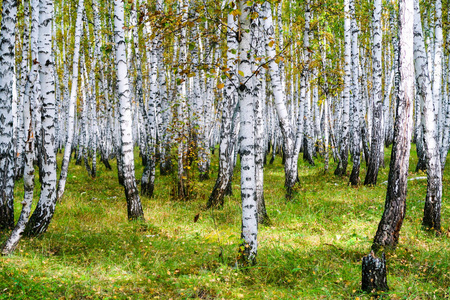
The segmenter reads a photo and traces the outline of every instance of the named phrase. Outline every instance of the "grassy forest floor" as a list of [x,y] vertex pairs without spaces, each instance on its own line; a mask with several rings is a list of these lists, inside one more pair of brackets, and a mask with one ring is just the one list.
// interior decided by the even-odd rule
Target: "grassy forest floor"
[[[284,175],[280,157],[265,168],[265,196],[267,208],[272,224],[268,226],[260,226],[258,238],[259,246],[257,265],[244,270],[234,268],[238,246],[240,242],[241,210],[238,172],[234,178],[233,196],[227,198],[223,210],[203,210],[217,174],[217,158],[213,159],[211,180],[193,183],[193,200],[184,202],[171,199],[171,191],[175,185],[175,176],[157,177],[154,198],[142,198],[146,222],[128,222],[123,189],[117,182],[117,170],[108,171],[99,162],[97,179],[89,178],[83,166],[76,166],[71,162],[64,200],[57,207],[54,218],[47,232],[40,237],[22,240],[14,255],[0,258],[0,299],[223,299],[367,299],[371,296],[360,292],[361,270],[361,258],[369,252],[377,226],[383,212],[390,151],[386,151],[386,168],[380,170],[377,187],[349,187],[347,176],[340,178],[333,175],[335,164],[331,163],[329,174],[323,174],[323,160],[317,158],[315,167],[308,166],[301,160],[299,166],[300,186],[293,200],[287,203],[284,198]],[[426,180],[413,180],[408,183],[407,211],[397,251],[387,254],[388,282],[391,291],[383,295],[382,299],[442,299],[450,297],[450,237],[449,166],[444,176],[442,213],[443,233],[439,238],[421,229],[421,220],[426,190]],[[426,176],[413,171],[418,160],[413,146],[409,177]],[[23,183],[17,182],[15,196],[18,209],[23,196]],[[143,171],[140,160],[136,159],[137,179]],[[0,232],[0,244],[7,238],[6,234]],[[194,217],[199,213],[199,219],[194,223]],[[361,176],[366,176],[363,168]]]

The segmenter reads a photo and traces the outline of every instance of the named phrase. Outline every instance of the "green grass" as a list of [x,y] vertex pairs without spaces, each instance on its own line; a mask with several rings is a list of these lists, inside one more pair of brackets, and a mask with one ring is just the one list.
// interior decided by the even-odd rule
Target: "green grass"
[[[348,177],[339,178],[332,175],[335,165],[331,163],[329,174],[323,174],[323,161],[316,159],[316,167],[310,167],[301,161],[299,167],[301,185],[292,201],[286,202],[284,198],[284,175],[280,158],[265,168],[265,196],[268,212],[272,222],[271,226],[260,226],[258,239],[259,247],[257,265],[246,269],[235,269],[235,261],[240,240],[241,213],[238,173],[234,180],[232,197],[227,197],[223,210],[202,211],[215,180],[217,163],[216,157],[211,167],[214,171],[209,181],[194,184],[195,199],[184,202],[171,199],[171,190],[174,184],[172,176],[157,176],[154,199],[142,198],[146,222],[128,222],[123,189],[117,184],[117,170],[108,171],[99,163],[98,177],[90,180],[84,167],[71,164],[63,202],[58,204],[54,218],[47,232],[40,237],[22,240],[14,255],[0,258],[0,299],[240,299],[369,299],[370,295],[360,292],[361,258],[368,253],[384,207],[388,167],[379,171],[378,186],[354,188],[348,185]],[[437,237],[420,229],[427,180],[410,181],[408,185],[407,214],[402,228],[399,245],[396,251],[387,255],[388,281],[390,291],[382,296],[383,299],[441,299],[450,297],[450,250],[448,171],[444,177],[442,222],[445,227],[443,236]],[[22,182],[18,182],[16,189],[16,207],[20,207],[23,191]],[[425,176],[413,172],[417,159],[413,148],[410,167],[410,177]],[[137,159],[137,179],[142,172],[141,160]],[[194,216],[200,212],[199,222],[194,222]],[[1,233],[0,244],[8,235]],[[390,161],[386,152],[386,167]],[[362,169],[361,179],[366,174]]]

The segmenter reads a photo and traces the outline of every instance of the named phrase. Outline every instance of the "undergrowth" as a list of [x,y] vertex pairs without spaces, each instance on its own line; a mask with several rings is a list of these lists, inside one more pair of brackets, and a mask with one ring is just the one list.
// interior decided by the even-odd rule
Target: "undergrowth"
[[[217,172],[217,158],[213,159],[211,180],[195,183],[195,199],[188,201],[175,201],[169,196],[174,183],[172,176],[157,176],[153,199],[142,197],[146,222],[128,222],[123,189],[118,185],[116,168],[109,172],[99,162],[97,178],[91,179],[84,168],[71,162],[63,201],[57,207],[54,218],[47,232],[38,238],[23,239],[14,255],[0,258],[0,299],[281,299],[368,299],[372,296],[360,291],[361,269],[361,258],[369,252],[375,232],[383,212],[390,151],[386,151],[386,168],[380,170],[377,186],[352,188],[348,183],[348,176],[338,177],[333,175],[333,163],[328,174],[323,173],[323,162],[319,157],[314,168],[300,160],[299,169],[300,184],[290,202],[285,201],[284,175],[280,157],[265,167],[265,201],[271,221],[270,226],[260,226],[258,238],[259,247],[257,265],[243,269],[236,268],[236,257],[240,239],[241,216],[239,182],[239,171],[234,175],[233,196],[226,197],[223,210],[203,210],[214,183]],[[381,299],[442,299],[450,297],[450,248],[448,170],[444,174],[442,215],[443,234],[437,237],[420,229],[426,190],[426,180],[413,180],[408,183],[407,211],[397,250],[387,254],[389,292],[381,295]],[[23,183],[18,181],[15,188],[16,207],[20,207],[23,194]],[[413,146],[409,177],[427,176],[413,172],[417,159]],[[136,157],[136,172],[139,179],[144,167]],[[7,231],[0,235],[0,244],[7,238]],[[363,167],[361,174],[363,180],[366,172]]]

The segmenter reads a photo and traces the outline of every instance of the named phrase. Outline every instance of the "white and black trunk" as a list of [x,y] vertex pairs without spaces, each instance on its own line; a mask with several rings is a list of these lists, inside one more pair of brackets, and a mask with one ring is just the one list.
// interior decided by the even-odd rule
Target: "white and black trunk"
[[80,0],[78,4],[76,25],[75,30],[75,34],[74,51],[72,71],[72,80],[71,91],[68,105],[67,128],[67,136],[64,150],[64,154],[61,167],[61,171],[57,191],[57,199],[60,200],[64,193],[68,170],[71,154],[75,128],[75,108],[77,96],[78,78],[78,71],[80,48],[80,43],[82,31],[82,19],[84,8],[84,1]]
[[238,97],[237,87],[239,83],[237,72],[237,54],[236,49],[238,49],[238,32],[237,21],[234,16],[230,14],[227,21],[227,68],[229,69],[227,77],[224,83],[222,113],[222,121],[220,129],[219,164],[218,176],[215,184],[207,203],[207,208],[218,206],[223,206],[224,202],[224,196],[231,193],[231,183],[234,167],[233,159],[237,141],[233,140],[233,129],[237,126],[233,122],[233,116],[235,113]]
[[13,116],[12,112],[13,96],[13,85],[15,58],[15,29],[17,9],[17,4],[15,0],[4,0],[2,4],[2,15],[0,31],[0,189],[1,193],[0,198],[0,230],[14,227],[14,177],[15,161],[13,141]]
[[437,112],[438,108],[435,101],[433,100],[433,96],[427,59],[425,50],[425,46],[421,22],[419,2],[415,0],[414,5],[414,63],[415,67],[418,97],[422,100],[422,116],[424,139],[424,145],[426,156],[427,178],[427,192],[425,200],[424,216],[422,223],[424,227],[436,230],[438,233],[441,229],[440,219],[441,211],[442,185],[442,176],[440,162],[440,158],[437,129]]
[[251,36],[250,32],[252,7],[247,5],[247,2],[241,1],[239,6],[241,10],[240,23],[241,40],[239,44],[239,56],[240,60],[239,69],[239,83],[240,125],[240,132],[239,136],[241,164],[241,188],[242,210],[242,230],[241,235],[243,242],[240,248],[240,260],[242,264],[252,264],[256,263],[257,247],[258,219],[256,191],[255,152],[255,125],[254,106],[255,98],[252,93],[253,89],[252,68],[254,58],[251,49]]
[[132,127],[132,119],[128,72],[124,33],[124,15],[123,2],[119,0],[114,0],[114,12],[115,54],[117,77],[119,112],[120,138],[121,143],[120,159],[122,167],[124,188],[127,204],[128,217],[130,220],[143,219],[144,216],[140,199],[136,184],[135,178],[134,161]]
[[[55,86],[55,77],[53,65],[52,48],[52,31],[53,3],[49,0],[41,0],[39,4],[39,20],[38,59],[40,66],[39,72],[41,92],[41,128],[36,125],[36,132],[41,131],[39,150],[40,164],[40,176],[41,186],[40,197],[37,206],[30,219],[25,230],[26,234],[30,236],[35,236],[45,232],[49,225],[53,216],[56,204],[56,191],[57,175],[56,170],[57,166],[55,148],[55,115],[56,111]],[[40,108],[36,106],[36,111]]]
[[373,37],[372,60],[372,66],[373,70],[372,75],[372,85],[373,103],[372,118],[371,146],[370,150],[369,163],[367,167],[367,171],[364,183],[366,185],[376,185],[378,173],[380,165],[381,156],[384,139],[383,140],[382,123],[382,108],[383,104],[382,93],[382,76],[381,45],[382,37],[381,22],[382,0],[374,0],[373,27]]
[[406,207],[407,179],[409,164],[410,149],[411,145],[410,140],[412,129],[412,118],[414,90],[413,34],[413,0],[402,0],[400,3],[399,24],[400,56],[400,80],[399,93],[397,99],[397,107],[394,132],[394,138],[390,166],[384,213],[378,227],[374,240],[372,248],[376,251],[384,247],[395,248],[398,243],[400,231],[405,214]]

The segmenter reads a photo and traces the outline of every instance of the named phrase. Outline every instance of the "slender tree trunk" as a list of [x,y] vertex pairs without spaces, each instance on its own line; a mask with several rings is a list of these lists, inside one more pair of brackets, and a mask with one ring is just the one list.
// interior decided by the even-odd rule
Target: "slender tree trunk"
[[123,172],[125,193],[127,204],[128,218],[132,220],[144,218],[142,207],[138,191],[136,186],[134,165],[134,161],[132,129],[132,121],[128,72],[126,60],[126,54],[124,32],[124,17],[123,2],[119,0],[114,0],[114,23],[115,43],[116,47],[115,54],[117,74],[119,109],[121,149],[120,153]]
[[17,9],[17,4],[15,0],[4,0],[2,4],[2,15],[0,31],[0,194],[0,230],[14,227],[14,166],[15,162],[13,142],[13,117],[12,113],[13,93],[13,85],[15,58],[14,46],[15,42],[15,29]]
[[[51,42],[52,36],[53,3],[49,0],[41,0],[39,4],[39,35],[38,48],[39,52],[38,59],[40,66],[40,70],[39,74],[40,78],[42,110],[42,113],[40,154],[40,177],[41,185],[40,198],[25,230],[26,234],[30,236],[35,236],[44,233],[47,229],[53,216],[56,204],[56,187],[57,175],[56,170],[57,164],[54,144],[56,139],[55,134],[55,114],[56,108],[54,67],[53,69],[52,46]],[[39,130],[38,125],[35,130]]]
[[[441,229],[440,219],[441,209],[442,185],[442,176],[440,162],[440,156],[437,138],[437,110],[436,103],[433,99],[433,95],[431,87],[431,83],[428,71],[426,55],[421,23],[419,3],[418,0],[415,0],[414,4],[415,8],[414,27],[414,57],[417,87],[418,95],[423,102],[422,117],[423,115],[424,143],[426,156],[427,178],[427,194],[425,200],[424,216],[422,223],[424,227],[433,229],[439,233]],[[438,84],[436,81],[434,84]]]
[[17,112],[17,125],[16,136],[17,142],[15,160],[15,180],[22,178],[24,170],[24,154],[25,146],[24,127],[23,110],[24,102],[25,86],[27,82],[27,78],[29,71],[29,20],[30,16],[29,11],[29,1],[23,1],[23,15],[24,21],[23,32],[22,55],[22,60],[20,68],[20,77],[18,91],[19,89],[19,94]]
[[[291,198],[293,189],[298,180],[298,167],[297,163],[299,154],[295,155],[294,142],[294,133],[290,122],[288,113],[285,102],[285,95],[282,89],[282,81],[279,66],[274,59],[276,56],[274,45],[274,40],[275,40],[271,9],[269,2],[265,2],[262,6],[262,12],[264,20],[264,27],[266,50],[269,60],[269,72],[271,79],[274,102],[279,122],[279,125],[283,136],[285,161],[284,167],[285,169],[285,186],[287,193],[287,198]],[[273,153],[275,153],[275,149],[273,148]]]
[[352,90],[351,94],[352,122],[352,159],[353,165],[350,177],[350,183],[354,186],[359,185],[360,181],[359,175],[360,171],[361,143],[361,103],[359,81],[359,59],[358,36],[359,31],[356,19],[355,10],[355,5],[354,0],[350,0],[351,27],[352,39],[352,56],[351,60],[352,68]]
[[[447,155],[450,147],[450,92],[448,89],[450,89],[450,52],[446,52],[448,53],[447,57],[448,61],[447,73],[447,92],[443,89],[447,97],[443,97],[448,101],[443,101],[443,107],[444,121],[442,133],[442,140],[440,152],[441,158],[441,163],[442,175],[445,168]],[[450,49],[450,30],[447,30],[447,48]],[[447,24],[450,24],[450,12],[447,8]],[[438,1],[441,5],[440,0],[438,0],[436,3],[437,6]],[[443,88],[445,85],[443,82],[442,84]],[[439,21],[442,23],[442,20]],[[442,28],[439,29],[442,31]]]
[[[167,129],[170,122],[170,115],[171,113],[168,96],[167,84],[165,72],[164,55],[164,49],[162,43],[162,37],[160,33],[156,32],[157,64],[158,71],[159,95],[161,106],[161,118],[158,135],[160,145],[159,156],[160,175],[166,175],[172,173],[173,169],[171,154],[170,136],[167,132]],[[163,0],[157,0],[157,9],[162,12],[164,8],[163,5]]]
[[341,131],[342,133],[340,141],[340,148],[338,165],[334,173],[336,175],[340,176],[345,175],[348,163],[349,141],[349,125],[350,96],[351,74],[351,53],[352,49],[351,38],[351,27],[350,2],[349,0],[345,0],[344,5],[344,57],[345,60],[344,65],[344,88],[342,96],[342,103],[343,107],[342,116],[342,124]]
[[[265,204],[264,191],[264,166],[265,148],[264,131],[265,123],[263,117],[266,99],[266,73],[265,69],[258,70],[256,64],[252,64],[254,77],[252,77],[253,83],[254,111],[255,124],[255,164],[256,196],[257,204],[258,222],[261,224],[266,224],[270,223]],[[265,47],[264,32],[259,29],[264,27],[262,23],[264,21],[262,15],[264,15],[261,11],[261,7],[258,3],[255,7],[258,14],[258,18],[254,19],[251,32],[252,38],[252,45],[255,45],[255,53],[257,57],[262,57],[265,53]]]
[[240,22],[241,26],[240,30],[241,40],[239,44],[239,56],[240,60],[239,69],[239,84],[240,122],[240,134],[239,138],[240,144],[241,172],[241,188],[242,210],[242,230],[241,237],[243,240],[240,253],[240,260],[242,264],[253,264],[256,262],[257,248],[258,218],[256,195],[255,160],[255,132],[254,103],[255,99],[252,94],[253,88],[252,74],[253,57],[251,47],[251,37],[250,30],[251,22],[250,15],[253,11],[252,7],[247,5],[247,2],[240,1],[239,6],[241,11]]
[[57,199],[60,201],[64,193],[71,153],[74,134],[75,105],[76,105],[78,81],[78,71],[80,48],[80,43],[82,31],[82,19],[84,8],[84,0],[79,0],[77,12],[77,17],[75,31],[74,54],[73,58],[72,75],[72,81],[71,92],[68,106],[67,129],[67,136],[61,168],[60,178],[59,179],[57,191]]
[[227,23],[227,61],[228,75],[224,84],[223,97],[222,120],[220,131],[219,162],[219,167],[217,180],[206,205],[207,208],[218,206],[222,207],[224,203],[224,197],[227,193],[227,189],[230,185],[234,167],[233,162],[233,153],[236,146],[235,140],[232,139],[234,128],[233,117],[237,103],[238,97],[237,90],[238,82],[236,61],[237,55],[236,50],[238,47],[237,35],[238,31],[237,23],[234,16],[229,13]]
[[368,167],[364,183],[366,185],[376,185],[378,173],[380,165],[381,155],[383,143],[382,124],[382,108],[383,104],[382,97],[382,72],[381,49],[382,32],[381,29],[381,20],[382,0],[374,0],[373,27],[373,43],[372,54],[373,76],[372,81],[373,85],[372,89],[373,93],[373,104],[372,129],[370,154]]
[[409,165],[410,144],[410,139],[412,128],[412,114],[414,91],[413,32],[414,13],[413,0],[401,0],[399,18],[400,62],[399,66],[401,79],[397,101],[397,109],[395,123],[393,148],[392,150],[385,206],[384,212],[377,231],[372,248],[377,251],[380,247],[390,247],[395,248],[399,239],[399,235],[405,214],[406,205],[407,183],[407,177]]
[[[444,106],[445,108],[445,120],[443,132],[443,138],[441,148],[441,163],[442,175],[445,168],[447,155],[450,147],[450,90],[447,93],[447,101]],[[447,88],[450,89],[450,55],[448,55],[447,81]],[[447,32],[447,45],[450,45],[450,34]],[[448,15],[449,24],[450,22],[450,12]]]
[[[4,244],[2,250],[2,255],[7,255],[12,253],[16,248],[25,230],[31,211],[34,189],[34,167],[33,163],[34,157],[34,137],[35,137],[32,118],[34,106],[33,99],[35,95],[33,92],[35,91],[34,87],[35,83],[38,79],[38,64],[34,63],[29,75],[26,76],[27,80],[24,91],[23,103],[24,107],[23,111],[24,129],[27,134],[27,137],[24,149],[25,153],[24,158],[25,162],[24,173],[24,199],[22,203],[22,211],[16,226],[8,239]],[[36,0],[32,2],[37,2]]]

